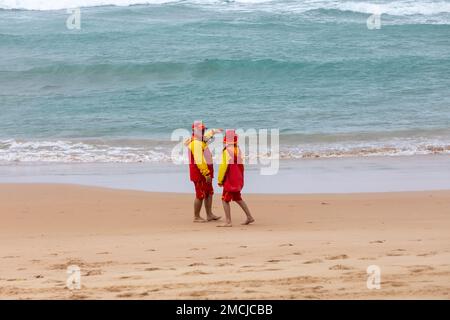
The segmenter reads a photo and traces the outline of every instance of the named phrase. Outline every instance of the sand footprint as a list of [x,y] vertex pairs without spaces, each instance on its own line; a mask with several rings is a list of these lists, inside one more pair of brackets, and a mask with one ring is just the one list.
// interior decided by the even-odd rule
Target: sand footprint
[[233,259],[236,257],[224,256],[221,256],[213,258],[216,260],[229,259]]
[[313,259],[311,260],[309,260],[302,263],[304,264],[314,264],[324,262],[320,259]]
[[117,294],[116,297],[118,298],[130,298],[134,296],[134,294],[129,292],[125,293]]
[[276,271],[280,271],[284,269],[278,268],[265,268],[267,269],[262,269],[258,271],[267,271],[271,272]]
[[109,261],[93,262],[89,263],[84,261],[80,259],[69,259],[67,262],[59,264],[55,264],[51,266],[50,265],[50,269],[55,270],[63,270],[72,265],[78,266],[80,268],[97,268],[101,267],[115,264],[115,262],[113,261]]
[[349,270],[353,269],[352,267],[339,264],[332,266],[328,269],[331,270]]
[[348,259],[349,257],[349,256],[345,254],[340,254],[342,255],[330,256],[326,257],[326,260],[335,260]]
[[403,256],[406,254],[402,253],[407,250],[401,249],[395,249],[385,255],[387,256],[393,256],[391,257],[399,256]]
[[135,275],[132,275],[128,276],[122,276],[117,279],[121,280],[137,280],[142,279],[142,276]]
[[133,265],[146,265],[151,264],[151,262],[143,261],[140,261],[131,263]]
[[98,269],[94,269],[96,270],[89,270],[81,275],[85,276],[92,276],[101,275],[103,273],[102,270]]
[[376,240],[368,242],[371,244],[378,244],[376,243],[380,244],[386,242],[386,240]]
[[189,267],[200,266],[204,266],[207,264],[199,262],[194,262],[196,263],[192,263],[188,265]]
[[397,281],[383,281],[383,285],[387,286],[396,287],[400,287],[407,286],[407,284],[403,282]]
[[284,260],[274,259],[269,259],[271,260],[267,260],[266,262],[271,263],[277,263],[282,261]]
[[432,252],[420,253],[422,254],[417,254],[418,257],[424,257],[433,256],[437,254],[437,252],[435,251],[430,251]]
[[191,271],[183,273],[182,275],[203,275],[212,274],[201,270],[193,270],[195,271]]
[[149,268],[145,268],[144,271],[150,271],[148,272],[162,270],[161,268],[155,267],[151,267]]
[[218,267],[233,266],[234,264],[226,262],[227,263],[222,263],[215,265]]
[[431,271],[436,269],[432,267],[427,265],[418,265],[416,266],[411,266],[407,267],[410,271],[412,273],[422,273],[426,271]]

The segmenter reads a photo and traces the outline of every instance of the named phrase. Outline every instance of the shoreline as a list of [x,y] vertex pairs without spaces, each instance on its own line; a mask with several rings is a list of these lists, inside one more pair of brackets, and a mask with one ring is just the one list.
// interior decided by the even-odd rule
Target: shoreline
[[[420,298],[449,299],[450,230],[450,190],[442,191],[356,194],[260,195],[243,194],[256,220],[255,225],[245,226],[238,225],[245,218],[236,205],[232,204],[233,228],[216,228],[216,223],[192,223],[192,194],[155,193],[68,185],[22,185],[0,184],[0,239],[0,299],[257,299],[415,299]],[[66,268],[70,265],[79,265],[82,275],[82,289],[73,291],[65,289]],[[381,269],[381,290],[366,289],[368,265],[378,265]],[[220,197],[216,194],[213,205],[214,212],[223,216]]]
[[[247,165],[246,170],[244,193],[253,194],[306,194],[329,193],[382,192],[418,191],[431,190],[450,190],[450,155],[424,155],[416,156],[376,157],[356,158],[308,159],[289,161],[282,160],[276,175],[260,175],[261,166]],[[17,163],[0,165],[0,183],[58,183],[155,192],[190,193],[194,190],[192,184],[189,180],[187,165],[175,165],[168,163],[155,164],[141,163],[75,163],[71,164],[59,163]],[[214,189],[219,190],[215,182]],[[217,165],[215,171],[217,175]]]
[[[38,187],[59,187],[57,186],[66,187],[81,188],[97,190],[107,190],[120,192],[141,193],[151,195],[163,195],[180,196],[184,197],[190,195],[194,197],[195,193],[194,186],[191,191],[182,192],[160,191],[150,191],[134,189],[107,187],[92,185],[69,183],[50,183],[32,182],[6,183],[0,182],[0,187]],[[245,193],[244,191],[241,193],[253,197],[261,197],[270,196],[283,197],[308,196],[312,197],[341,196],[350,196],[354,195],[358,196],[371,195],[392,195],[434,193],[434,192],[441,193],[450,192],[450,188],[445,188],[441,189],[423,189],[413,190],[385,191],[378,191],[372,192],[368,191],[352,192],[334,192],[312,193]],[[214,186],[214,196],[220,198],[222,195],[222,188],[218,186]]]

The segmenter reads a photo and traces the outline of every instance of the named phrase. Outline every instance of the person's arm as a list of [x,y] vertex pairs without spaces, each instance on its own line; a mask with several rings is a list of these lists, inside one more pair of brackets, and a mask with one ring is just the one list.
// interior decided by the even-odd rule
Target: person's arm
[[185,139],[184,144],[185,146],[189,147],[189,145],[192,141],[193,140],[192,137],[188,137],[190,138]]
[[230,161],[230,156],[226,149],[224,150],[222,154],[222,161],[219,167],[218,179],[218,183],[219,185],[223,185],[223,184],[228,167],[229,159]]
[[210,172],[204,156],[202,145],[202,142],[198,140],[193,139],[189,144],[189,148],[192,153],[194,158],[194,162],[197,166],[203,176],[206,178],[210,176]]
[[214,136],[215,134],[223,132],[223,129],[212,129],[210,130],[209,130],[205,133],[204,138],[205,142],[210,143],[214,141]]

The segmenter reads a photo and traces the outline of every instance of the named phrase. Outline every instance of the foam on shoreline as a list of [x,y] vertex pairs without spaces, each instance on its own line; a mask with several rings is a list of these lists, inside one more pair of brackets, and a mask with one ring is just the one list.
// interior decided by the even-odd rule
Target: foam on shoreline
[[[66,140],[44,141],[25,141],[9,139],[0,141],[0,162],[5,164],[23,162],[80,163],[170,163],[172,159],[172,151],[177,142],[152,140],[130,141],[102,141],[72,141]],[[408,156],[437,154],[450,155],[450,142],[437,139],[394,139],[383,141],[346,141],[330,143],[313,143],[281,144],[279,157],[283,160],[293,160],[327,158],[350,158],[384,156]],[[188,160],[179,155],[176,160]],[[258,156],[248,155],[248,159]]]

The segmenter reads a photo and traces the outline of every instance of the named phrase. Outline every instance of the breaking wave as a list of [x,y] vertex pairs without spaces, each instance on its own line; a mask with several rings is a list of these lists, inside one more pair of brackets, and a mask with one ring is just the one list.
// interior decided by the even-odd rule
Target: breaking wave
[[124,6],[141,5],[182,4],[188,5],[238,9],[243,8],[246,10],[254,10],[298,12],[304,12],[323,9],[330,10],[347,11],[361,13],[382,13],[396,16],[419,15],[433,15],[445,13],[450,13],[450,1],[429,1],[425,0],[419,1],[406,0],[398,1],[382,1],[370,2],[362,1],[298,0],[186,0],[76,0],[51,0],[47,1],[25,0],[0,0],[0,8],[10,10],[60,10],[70,8],[104,6]]
[[[0,140],[0,162],[4,163],[25,162],[90,163],[149,163],[168,162],[172,161],[172,151],[176,143],[170,141],[154,143],[141,143],[131,142],[127,145],[123,144],[119,145],[115,142],[105,143],[70,141],[20,141],[9,139],[11,140]],[[450,142],[427,140],[423,141],[413,140],[397,140],[399,141],[371,142],[345,142],[322,144],[281,145],[279,157],[286,160],[327,158],[384,156],[404,156],[438,154],[450,155]],[[184,156],[180,155],[177,161],[182,160]],[[247,158],[254,157],[247,152]]]

